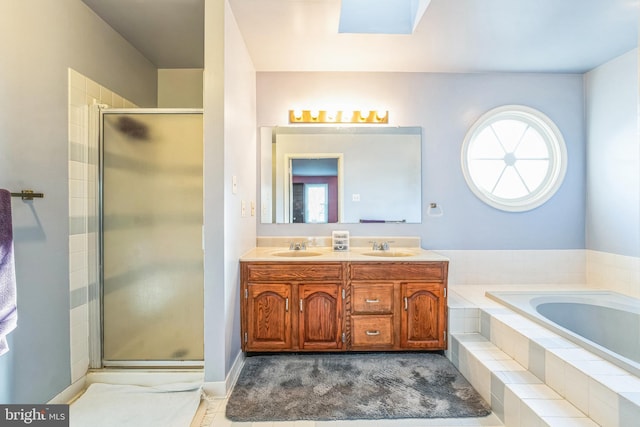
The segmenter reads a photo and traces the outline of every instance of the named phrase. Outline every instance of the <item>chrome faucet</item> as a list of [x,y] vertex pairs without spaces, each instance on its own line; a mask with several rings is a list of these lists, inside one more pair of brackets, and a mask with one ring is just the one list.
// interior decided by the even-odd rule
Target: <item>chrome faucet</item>
[[292,250],[298,251],[299,250],[306,250],[306,242],[291,242],[290,245],[289,249]]
[[390,247],[389,243],[392,243],[392,241],[385,241],[381,243],[377,243],[376,241],[371,241],[372,245],[372,250],[375,251],[387,251],[391,248]]

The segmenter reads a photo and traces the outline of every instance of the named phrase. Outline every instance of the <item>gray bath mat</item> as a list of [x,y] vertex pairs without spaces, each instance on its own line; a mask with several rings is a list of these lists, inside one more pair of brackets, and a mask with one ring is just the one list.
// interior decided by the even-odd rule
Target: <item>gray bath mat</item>
[[490,415],[490,408],[451,363],[443,355],[431,353],[342,353],[338,354],[306,354],[264,355],[248,357],[226,407],[226,416],[233,421],[349,420],[354,419],[444,418],[481,417]]

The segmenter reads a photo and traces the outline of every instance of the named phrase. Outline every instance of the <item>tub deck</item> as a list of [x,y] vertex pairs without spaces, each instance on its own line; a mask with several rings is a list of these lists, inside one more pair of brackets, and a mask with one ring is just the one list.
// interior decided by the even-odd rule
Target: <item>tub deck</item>
[[491,402],[494,411],[506,425],[540,425],[619,426],[634,425],[640,417],[640,378],[617,366],[486,296],[487,291],[533,290],[538,291],[594,291],[583,286],[538,285],[534,286],[494,286],[454,285],[450,287],[449,306],[450,337],[448,356],[480,393]]

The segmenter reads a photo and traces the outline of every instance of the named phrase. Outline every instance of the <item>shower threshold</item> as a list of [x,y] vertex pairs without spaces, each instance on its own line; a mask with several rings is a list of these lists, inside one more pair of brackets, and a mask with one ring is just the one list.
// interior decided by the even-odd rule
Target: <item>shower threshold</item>
[[179,383],[204,383],[204,369],[175,369],[171,368],[167,369],[153,368],[145,369],[113,368],[107,368],[90,370],[87,374],[86,379],[86,386],[95,383],[115,384],[148,386],[151,387],[164,384]]
[[200,360],[187,361],[165,360],[119,360],[115,361],[111,360],[103,360],[102,365],[105,368],[117,368],[128,369],[137,368],[160,369],[204,369],[204,361]]

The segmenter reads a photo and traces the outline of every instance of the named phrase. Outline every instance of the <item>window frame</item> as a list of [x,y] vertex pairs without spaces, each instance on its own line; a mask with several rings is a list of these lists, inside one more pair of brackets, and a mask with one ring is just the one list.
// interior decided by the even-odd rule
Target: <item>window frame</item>
[[[550,118],[540,111],[533,108],[521,105],[505,105],[488,111],[478,118],[465,135],[461,151],[461,166],[466,183],[475,195],[483,202],[499,210],[510,212],[522,212],[532,210],[547,202],[558,190],[563,183],[567,168],[568,160],[565,141],[558,127]],[[475,182],[470,171],[468,153],[477,136],[489,126],[502,120],[517,120],[525,123],[537,131],[543,139],[549,151],[549,162],[545,177],[540,185],[524,197],[510,198],[500,197],[485,189]],[[508,164],[505,160],[505,171]],[[510,153],[505,153],[506,157]]]

